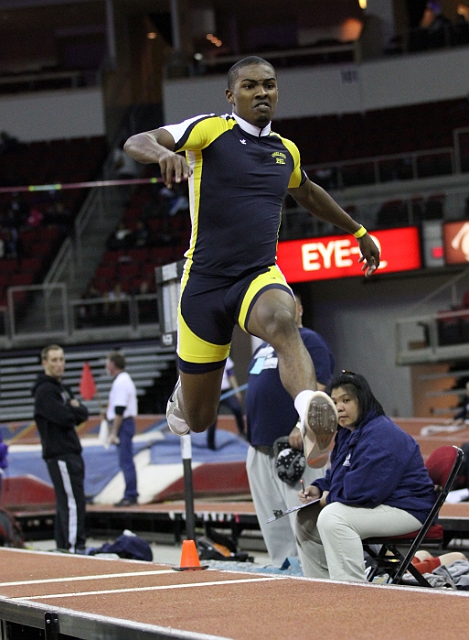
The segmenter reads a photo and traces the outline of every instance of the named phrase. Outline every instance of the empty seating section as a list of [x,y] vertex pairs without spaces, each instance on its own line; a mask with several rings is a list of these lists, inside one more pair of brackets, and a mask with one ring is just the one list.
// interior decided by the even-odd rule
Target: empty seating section
[[[135,189],[125,210],[122,220],[126,229],[130,231],[128,246],[120,249],[108,249],[104,252],[100,263],[88,287],[105,296],[113,291],[117,282],[121,291],[127,294],[154,293],[156,289],[155,268],[182,259],[189,246],[190,234],[190,218],[185,186],[181,188],[180,194],[170,194],[159,185],[141,185]],[[134,237],[138,224],[143,222],[149,232],[149,237],[144,246],[135,246]],[[147,169],[146,176],[150,177],[151,169]]]
[[[93,178],[105,159],[107,144],[104,135],[86,138],[61,139],[27,143],[21,143],[6,155],[0,155],[0,181],[2,186],[20,186],[25,185],[66,183],[89,180]],[[76,199],[75,191],[72,200]]]
[[[460,170],[469,172],[469,132],[465,132],[468,126],[469,101],[464,98],[435,103],[430,103],[358,113],[276,120],[275,131],[299,143],[303,166],[310,167],[311,178],[328,190],[412,178],[449,174],[454,170],[452,148],[457,139],[460,153]],[[117,284],[125,294],[155,293],[155,267],[182,259],[190,241],[190,221],[186,191],[174,189],[170,192],[160,184],[135,186],[123,216],[122,221],[132,237],[143,221],[151,237],[144,245],[131,245],[117,249],[103,248],[102,259],[88,287],[96,289],[94,294],[108,295]],[[0,155],[0,186],[16,186],[81,182],[95,179],[106,155],[107,145],[104,137],[18,144],[9,154]],[[64,237],[72,229],[46,218],[54,201],[60,200],[71,213],[72,221],[87,193],[87,189],[51,190],[19,193],[28,208],[44,216],[39,224],[25,223],[19,229],[21,252],[18,258],[2,257],[0,279],[0,306],[6,305],[6,291],[9,286],[37,283],[42,280]],[[378,229],[444,217],[445,197],[437,194],[433,197],[386,201],[375,206],[374,220]],[[5,212],[12,197],[12,193],[0,194],[0,212]],[[154,164],[145,168],[145,177],[156,176]],[[6,240],[7,228],[1,228],[1,238]]]
[[[299,146],[303,165],[313,181],[329,191],[340,190],[344,188],[374,185],[381,183],[406,181],[443,176],[469,171],[469,100],[462,98],[437,102],[425,103],[358,113],[327,115],[292,119],[276,120],[274,129],[282,135],[295,141]],[[386,228],[419,223],[428,220],[459,219],[467,216],[469,198],[462,191],[447,197],[439,193],[431,194],[427,186],[424,197],[411,194],[410,189],[400,203],[395,200],[380,202],[356,202],[359,215],[364,215],[369,228]],[[297,209],[296,204],[286,201],[285,210],[292,217]],[[288,221],[283,226],[282,239],[287,239],[293,226]]]
[[[412,105],[396,108],[389,108],[366,112],[279,120],[275,121],[275,130],[286,137],[300,143],[303,165],[314,165],[381,156],[439,149],[453,146],[453,130],[468,127],[469,103],[466,98],[445,101]],[[434,175],[449,166],[449,158],[429,153],[427,160],[430,167],[424,165],[422,171],[428,175]],[[388,179],[405,179],[410,171],[403,165],[401,160],[397,170],[391,171]],[[464,149],[464,162],[469,164],[469,134]],[[398,175],[400,170],[404,175]]]
[[[50,265],[63,238],[62,231],[57,227],[18,230],[22,248],[19,256],[15,258],[4,258],[0,259],[1,274],[0,279],[0,306],[5,306],[7,302],[7,287],[27,285],[40,283]],[[0,231],[0,237],[5,238],[5,233]]]
[[149,292],[156,292],[155,267],[182,259],[188,246],[179,245],[166,247],[147,247],[139,249],[134,249],[114,251],[105,251],[100,264],[97,268],[93,277],[92,284],[102,295],[112,291],[117,281],[120,285],[122,290],[128,294],[137,294],[141,292],[140,288],[143,282],[147,283]]
[[[73,227],[73,220],[87,194],[87,189],[75,189],[8,192],[0,194],[0,237],[5,243],[9,236],[8,212],[12,207],[12,203],[20,203],[14,210],[12,224],[18,235],[17,257],[0,257],[0,307],[7,304],[7,287],[33,284],[41,282],[52,262],[63,240]],[[12,188],[48,184],[63,184],[88,181],[96,178],[106,156],[107,144],[104,136],[58,140],[44,142],[20,143],[7,153],[0,154],[0,186]],[[57,213],[56,207],[59,201],[66,213]]]
[[445,193],[435,193],[425,198],[418,196],[406,200],[400,199],[395,199],[383,202],[377,212],[376,223],[376,228],[389,228],[408,225],[409,224],[419,224],[425,220],[443,220],[446,197]]
[[461,164],[461,170],[466,172],[469,171],[469,130],[461,133],[459,137],[459,145],[461,156],[460,160]]

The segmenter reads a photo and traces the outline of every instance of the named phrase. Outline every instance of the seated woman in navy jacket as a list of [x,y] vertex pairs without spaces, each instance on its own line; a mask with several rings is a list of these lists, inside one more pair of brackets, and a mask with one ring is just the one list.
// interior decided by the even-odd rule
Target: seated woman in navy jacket
[[362,539],[375,536],[405,534],[419,529],[426,518],[435,500],[434,488],[425,465],[417,442],[387,417],[363,376],[349,372],[343,372],[330,383],[330,394],[338,410],[339,424],[331,457],[331,465],[324,478],[316,480],[298,495],[303,503],[320,497],[320,501],[298,512],[296,529],[301,561],[304,574],[309,577],[349,581],[366,581]]

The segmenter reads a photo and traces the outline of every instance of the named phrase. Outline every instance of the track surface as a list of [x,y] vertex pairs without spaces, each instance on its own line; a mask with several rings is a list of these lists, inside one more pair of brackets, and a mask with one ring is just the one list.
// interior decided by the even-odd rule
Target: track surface
[[271,575],[212,570],[185,572],[175,571],[168,565],[17,550],[1,548],[0,553],[1,580],[0,585],[0,614],[7,604],[16,603],[57,611],[60,622],[61,610],[101,620],[106,619],[118,624],[150,625],[147,630],[163,628],[221,638],[268,640],[293,638],[300,640],[339,638],[393,640],[397,638],[439,640],[443,637],[466,640],[469,621],[469,595],[463,592],[443,591],[405,587],[351,584]]

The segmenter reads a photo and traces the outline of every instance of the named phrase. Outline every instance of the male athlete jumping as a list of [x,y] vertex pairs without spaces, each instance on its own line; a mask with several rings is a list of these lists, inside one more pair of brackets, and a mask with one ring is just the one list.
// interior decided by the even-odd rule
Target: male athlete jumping
[[182,281],[178,315],[178,357],[180,377],[167,406],[168,426],[177,435],[206,430],[216,419],[223,369],[229,353],[235,324],[272,345],[277,353],[282,384],[292,396],[300,418],[306,458],[311,466],[321,464],[337,427],[337,412],[329,396],[318,390],[314,366],[300,336],[295,319],[295,299],[276,263],[276,251],[284,196],[288,193],[303,207],[319,219],[332,223],[357,238],[366,277],[372,275],[379,265],[379,250],[364,228],[350,217],[322,188],[310,181],[301,167],[299,150],[294,143],[271,131],[271,121],[276,109],[278,97],[277,79],[274,67],[262,58],[248,57],[234,64],[228,74],[227,100],[232,106],[232,115],[200,115],[181,123],[134,135],[127,140],[123,149],[134,159],[143,163],[158,163],[166,186],[188,179],[192,230]]

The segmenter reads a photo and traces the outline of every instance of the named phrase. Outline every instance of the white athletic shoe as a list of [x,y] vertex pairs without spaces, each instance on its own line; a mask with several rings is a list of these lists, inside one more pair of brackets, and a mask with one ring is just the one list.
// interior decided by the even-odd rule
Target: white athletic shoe
[[168,400],[166,410],[166,416],[169,429],[174,435],[181,436],[188,434],[190,430],[182,415],[181,411],[178,404],[178,392],[181,387],[181,382],[179,377],[171,395]]
[[304,452],[308,466],[315,468],[320,468],[326,464],[328,457],[330,444],[336,432],[338,423],[338,413],[335,405],[330,397],[325,393],[321,391],[316,391],[311,396],[301,429],[303,438]]

